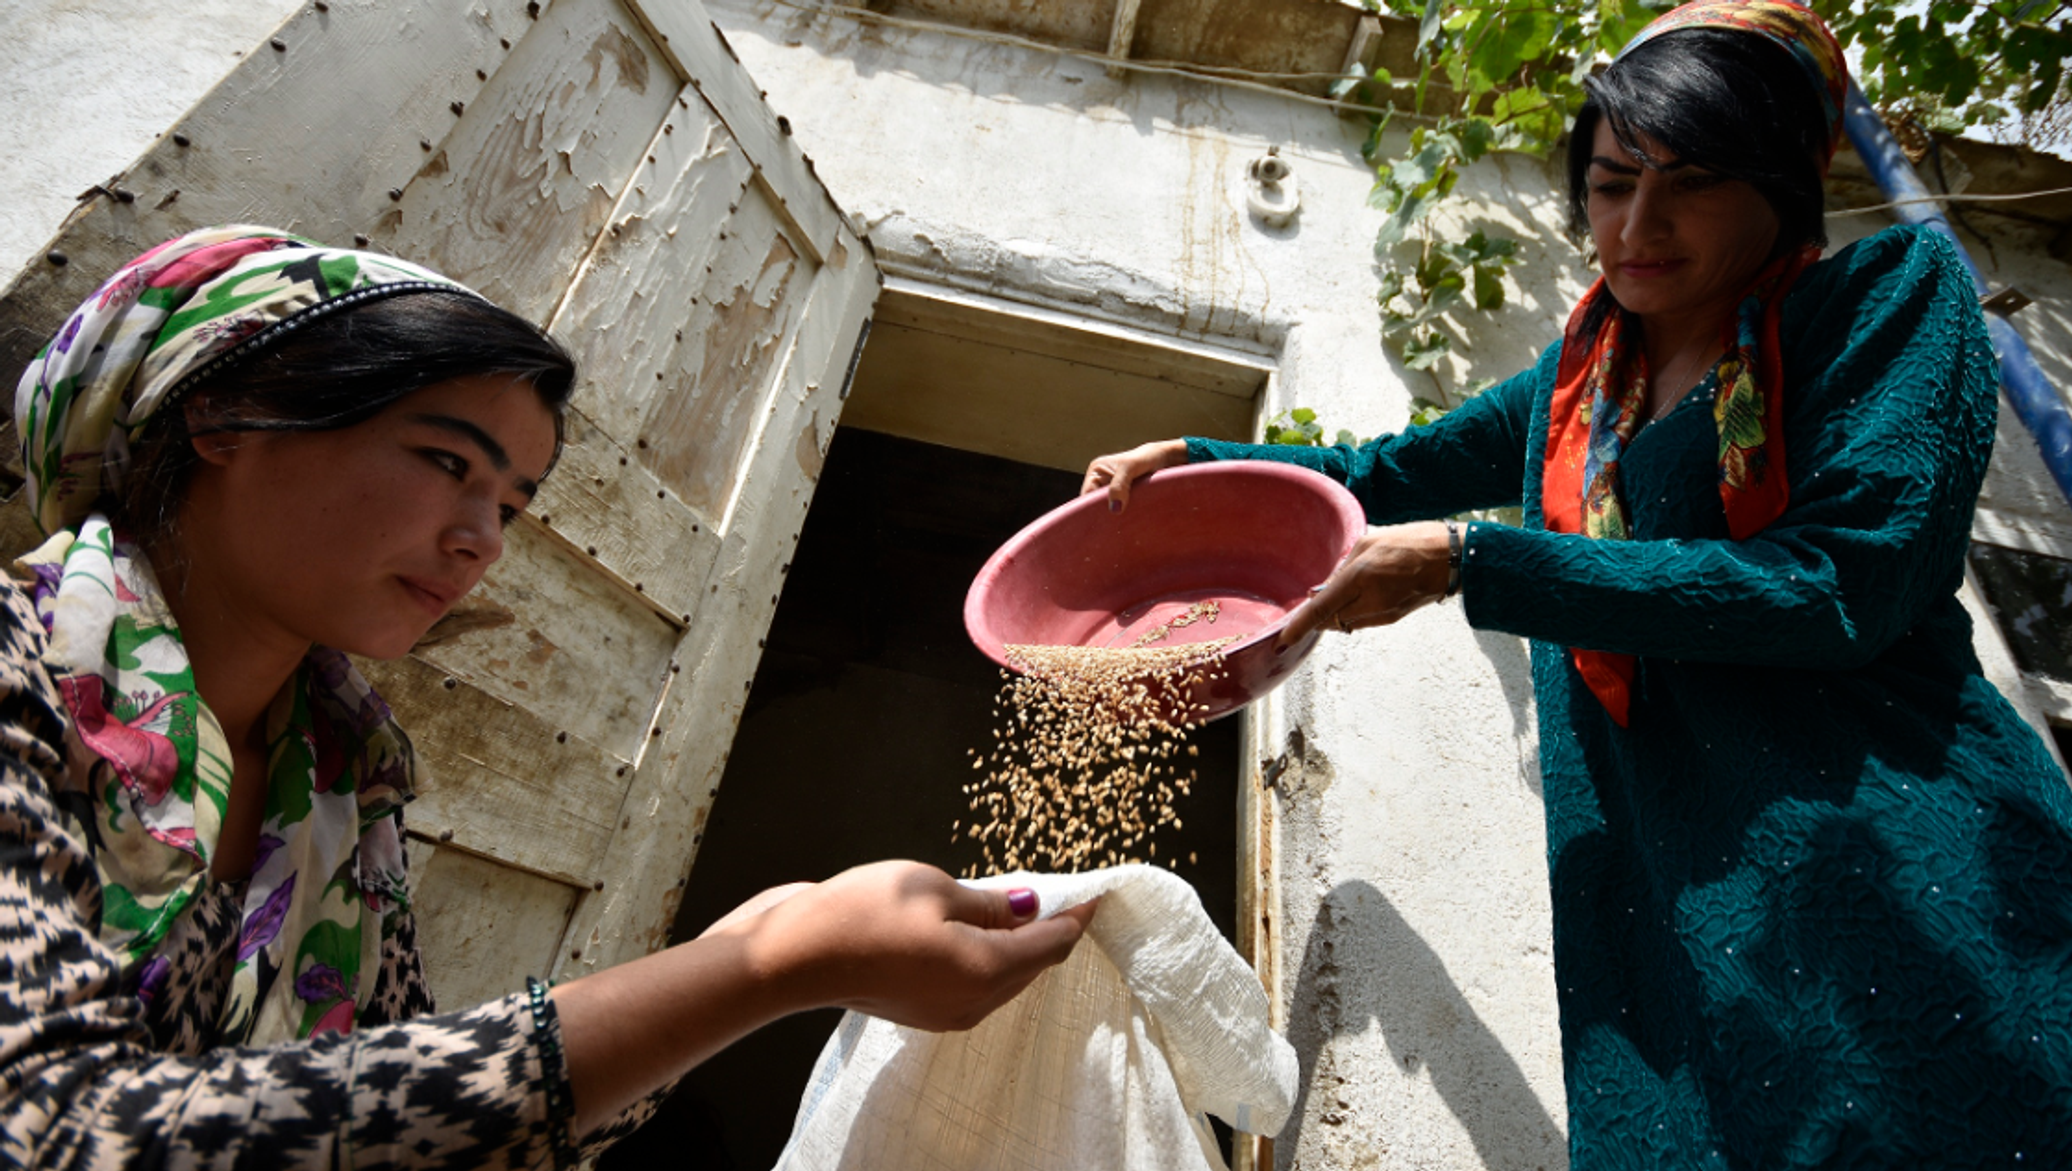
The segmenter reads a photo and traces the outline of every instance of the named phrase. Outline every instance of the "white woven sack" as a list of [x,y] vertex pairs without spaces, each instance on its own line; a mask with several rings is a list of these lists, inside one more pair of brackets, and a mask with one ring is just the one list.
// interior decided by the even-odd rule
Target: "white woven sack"
[[1273,1135],[1286,1121],[1297,1089],[1298,1065],[1291,1046],[1267,1026],[1268,1001],[1256,976],[1215,929],[1190,885],[1164,870],[1136,864],[1077,875],[1006,875],[973,883],[988,888],[1028,887],[1038,893],[1043,918],[1101,896],[1102,903],[1073,958],[1042,975],[1017,998],[966,1033],[929,1034],[849,1012],[823,1051],[776,1171],[1219,1171],[1223,1166],[1202,1112],[1213,1113],[1240,1130]]

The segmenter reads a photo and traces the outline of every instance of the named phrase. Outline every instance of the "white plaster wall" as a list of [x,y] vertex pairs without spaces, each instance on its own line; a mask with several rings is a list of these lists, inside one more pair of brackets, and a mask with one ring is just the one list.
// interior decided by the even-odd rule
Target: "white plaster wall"
[[259,46],[302,0],[181,0],[173,4],[141,4],[119,0],[0,0],[0,160],[0,286],[43,252],[84,190],[121,172],[232,68],[239,55]]
[[[1357,155],[1361,126],[1310,104],[1203,83],[1140,74],[1113,80],[1094,62],[929,32],[870,26],[765,0],[717,0],[712,13],[776,110],[786,116],[840,205],[864,226],[888,270],[1194,338],[1262,349],[1281,364],[1271,411],[1299,404],[1366,435],[1403,427],[1412,397],[1516,372],[1557,332],[1586,277],[1565,237],[1557,170],[1530,159],[1503,158],[1469,171],[1455,215],[1461,227],[1494,226],[1524,241],[1511,309],[1477,331],[1436,378],[1402,369],[1380,347],[1371,242],[1380,214],[1364,205],[1372,177]],[[1526,649],[1518,638],[1468,629],[1455,606],[1435,606],[1392,628],[1328,641],[1283,693],[1280,724],[1302,730],[1298,763],[1281,781],[1282,998],[1304,1071],[1303,1102],[1276,1150],[1282,1168],[1561,1168],[1567,1164],[1538,773]],[[1249,221],[1243,205],[1243,166],[1272,144],[1293,164],[1303,195],[1299,224],[1276,232]],[[1996,280],[2066,305],[2072,278],[2035,240],[1997,239]],[[2064,314],[2058,309],[2021,319],[2059,385],[2072,385]],[[1879,215],[1838,219],[1831,228],[1837,246],[1889,223]],[[1981,645],[2003,685],[2019,685],[1990,632]],[[2064,515],[2062,502],[2038,496],[2036,507]]]

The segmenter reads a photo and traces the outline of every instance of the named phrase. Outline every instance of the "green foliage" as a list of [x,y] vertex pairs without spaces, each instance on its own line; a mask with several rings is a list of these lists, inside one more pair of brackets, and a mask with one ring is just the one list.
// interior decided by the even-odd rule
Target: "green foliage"
[[2064,98],[2066,61],[2072,58],[2072,12],[2054,0],[1991,0],[1985,3],[1923,5],[1896,0],[1815,0],[1814,6],[1829,23],[1843,47],[1861,52],[1857,79],[1868,100],[1880,106],[1903,102],[1931,115],[1928,128],[1948,134],[2042,112]]
[[[1410,419],[1411,426],[1424,426],[1436,422],[1458,407],[1458,403],[1451,405],[1419,396],[1412,399],[1412,411]],[[1479,394],[1495,384],[1494,380],[1483,378],[1474,380],[1460,390],[1458,397],[1463,402]]]
[[1484,311],[1501,308],[1506,298],[1501,277],[1515,258],[1517,241],[1477,232],[1460,241],[1425,239],[1406,276],[1415,288],[1407,287],[1404,266],[1393,263],[1394,255],[1377,248],[1377,257],[1384,265],[1378,297],[1384,315],[1383,336],[1394,345],[1400,358],[1412,369],[1427,369],[1450,349],[1450,339],[1436,328],[1438,319],[1462,302]]
[[1295,408],[1275,416],[1266,426],[1266,442],[1270,444],[1295,446],[1362,445],[1370,440],[1341,428],[1329,442],[1324,439],[1324,428],[1316,419],[1316,412],[1306,408]]
[[[1453,346],[1444,324],[1462,309],[1494,311],[1506,302],[1502,277],[1517,258],[1517,241],[1477,231],[1465,239],[1444,238],[1428,218],[1453,192],[1464,168],[1498,150],[1545,156],[1557,145],[1583,99],[1582,78],[1607,50],[1622,44],[1654,15],[1637,0],[1488,0],[1456,4],[1436,0],[1366,0],[1372,6],[1419,18],[1419,73],[1408,97],[1415,109],[1436,119],[1411,131],[1408,151],[1400,158],[1381,157],[1386,117],[1372,119],[1365,151],[1378,176],[1368,201],[1387,214],[1376,240],[1384,340],[1410,369],[1431,369]],[[1404,98],[1395,78],[1379,71],[1371,78],[1349,79],[1342,91],[1374,99],[1379,90]]]
[[[1334,92],[1370,104],[1392,103],[1430,120],[1411,132],[1407,152],[1390,158],[1383,144],[1388,116],[1372,117],[1363,152],[1377,174],[1368,202],[1387,214],[1375,242],[1384,341],[1409,369],[1430,369],[1449,351],[1463,311],[1495,311],[1505,304],[1502,277],[1517,258],[1517,241],[1481,232],[1456,240],[1434,225],[1433,213],[1454,193],[1463,170],[1494,151],[1519,152],[1545,158],[1557,145],[1584,98],[1583,81],[1673,0],[1366,0],[1369,8],[1418,20],[1417,77],[1403,81],[1383,70],[1344,79]],[[2067,109],[2065,62],[2072,57],[2072,4],[2050,0],[1995,0],[1963,5],[1899,0],[1813,0],[1844,46],[1862,52],[1859,81],[1874,104],[1906,104],[1929,129],[1944,133]]]

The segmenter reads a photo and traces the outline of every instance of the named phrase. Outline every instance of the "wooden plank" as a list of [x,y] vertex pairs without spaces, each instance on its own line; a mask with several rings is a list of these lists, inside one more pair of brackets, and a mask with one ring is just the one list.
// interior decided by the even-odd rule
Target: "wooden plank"
[[[1131,55],[1131,47],[1134,39],[1140,5],[1140,0],[1115,0],[1114,9],[1107,49],[1107,56],[1119,62],[1127,61]],[[1110,77],[1119,79],[1127,75],[1127,70],[1119,65],[1109,65],[1106,70]]]
[[1144,0],[1134,48],[1139,61],[1183,61],[1205,69],[1222,68],[1270,73],[1312,73],[1324,76],[1275,83],[1287,88],[1318,95],[1325,94],[1363,15],[1361,4],[1299,0]]
[[891,280],[874,316],[880,325],[895,324],[1176,384],[1252,401],[1274,364],[1269,355],[1243,355],[1226,348],[1099,322],[1032,306],[972,295],[909,280]]
[[688,81],[727,127],[757,172],[757,179],[812,260],[823,264],[835,247],[838,230],[844,230],[839,210],[791,135],[789,122],[771,109],[698,0],[627,0],[628,9],[648,28],[683,80]]
[[644,420],[656,400],[673,394],[674,353],[710,308],[704,299],[716,255],[724,245],[720,232],[750,185],[750,166],[702,103],[674,112],[649,147],[649,153],[556,317],[553,329],[566,338],[580,361],[583,379],[581,405],[596,424],[624,446],[635,447]]
[[428,156],[372,233],[376,244],[468,283],[493,300],[537,322],[548,318],[672,108],[678,87],[673,72],[638,23],[612,0],[560,0],[549,8],[464,111],[443,145]]
[[412,904],[428,984],[440,1011],[458,1010],[524,990],[526,976],[545,976],[579,892],[563,883],[518,871],[459,849],[439,847],[413,833],[407,840],[414,891]]
[[[844,420],[847,425],[1076,472],[1100,454],[1136,443],[1186,434],[1243,440],[1252,434],[1253,402],[1158,379],[879,321],[873,325],[873,342],[860,367]],[[1100,428],[1088,428],[1088,419],[1100,419]]]
[[83,203],[53,245],[68,263],[39,262],[15,275],[0,298],[0,370],[11,380],[81,301],[122,264],[167,238],[207,225],[231,222],[267,223],[342,246],[370,230],[393,204],[387,192],[405,187],[430,153],[419,142],[441,144],[458,121],[451,106],[470,104],[510,49],[532,26],[522,2],[499,0],[486,5],[409,4],[399,0],[334,0],[324,12],[305,8],[275,34],[285,48],[252,53],[123,174],[131,203],[99,195]]
[[[760,193],[749,193],[751,168],[701,102],[677,111],[665,125],[675,132],[657,136],[641,174],[630,187],[557,318],[557,328],[578,346],[585,381],[580,400],[588,417],[617,443],[636,452],[640,463],[659,473],[709,463],[711,436],[701,431],[679,436],[654,426],[652,420],[683,409],[683,402],[725,403],[735,399],[758,400],[768,376],[745,382],[723,359],[729,346],[745,349],[755,338],[718,338],[719,369],[707,374],[700,356],[715,353],[709,337],[733,309],[745,243],[742,226],[730,221],[740,207],[761,202]],[[696,477],[669,473],[663,481],[692,500],[712,493],[685,492]],[[717,509],[699,507],[700,521],[716,520]],[[764,225],[749,221],[750,236]],[[663,447],[679,441],[686,450]]]
[[596,563],[531,524],[513,524],[507,531],[506,553],[471,594],[433,632],[434,644],[420,643],[417,652],[426,662],[505,702],[526,708],[541,720],[629,761],[637,756],[648,737],[655,698],[681,630],[678,624],[663,620],[639,597],[599,572]]
[[1363,16],[1359,20],[1350,39],[1340,73],[1347,75],[1371,76],[1380,58],[1384,41],[1381,21],[1373,16]]
[[556,962],[557,978],[569,978],[649,953],[666,941],[719,782],[781,585],[841,403],[841,380],[877,292],[877,274],[845,227],[842,240],[819,272],[782,380],[726,524],[706,599],[679,648],[682,669],[658,713],[659,738],[639,764],[620,813],[620,829],[602,871],[605,890],[581,898]]
[[[846,7],[874,12],[1005,33],[1053,45],[1099,52],[1109,41],[1112,24],[1108,5],[1101,3],[1045,3],[1032,0],[1011,0],[1001,3],[974,3],[970,0],[852,0]],[[868,13],[854,15],[867,18]]]
[[771,390],[813,282],[813,263],[800,257],[759,188],[742,199],[735,214],[719,232],[697,319],[685,329],[683,340],[673,356],[673,392],[656,398],[640,428],[647,445],[636,456],[667,486],[704,517],[721,518],[771,396]]
[[588,888],[598,881],[630,770],[628,762],[414,656],[387,662],[357,662],[409,732],[426,766],[427,776],[406,817],[414,829],[508,865]]
[[1238,819],[1238,907],[1235,946],[1259,975],[1270,1000],[1270,1024],[1282,1027],[1286,1009],[1279,996],[1280,889],[1277,866],[1277,779],[1287,766],[1288,737],[1279,730],[1285,725],[1282,699],[1270,697],[1244,712]]
[[566,442],[559,465],[544,483],[529,515],[569,548],[597,561],[599,568],[630,593],[671,621],[687,624],[698,603],[703,581],[719,542],[715,533],[632,457],[635,449],[617,443],[581,411],[571,408],[566,419]]

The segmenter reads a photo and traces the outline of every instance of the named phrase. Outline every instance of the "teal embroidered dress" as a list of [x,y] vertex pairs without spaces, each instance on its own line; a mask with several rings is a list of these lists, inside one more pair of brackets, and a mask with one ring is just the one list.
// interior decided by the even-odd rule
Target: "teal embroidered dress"
[[[2072,789],[2036,736],[1981,675],[1958,594],[1975,498],[1992,448],[1997,371],[1968,278],[1948,240],[1897,227],[1843,249],[1799,278],[1782,315],[1790,507],[1753,539],[1729,540],[1722,510],[1709,383],[1633,439],[1620,468],[1635,540],[1611,542],[1543,531],[1540,488],[1557,351],[1434,424],[1355,448],[1258,447],[1189,439],[1189,459],[1266,458],[1307,465],[1349,485],[1377,524],[1523,502],[1523,528],[1477,523],[1467,530],[1461,600],[1470,624],[1532,638],[1573,1169],[2072,1166]],[[1569,646],[1638,655],[1630,728],[1618,728],[1570,664]]]

